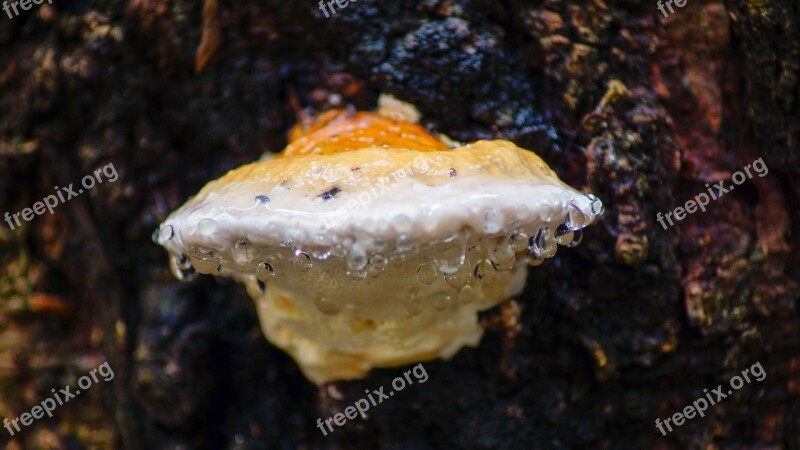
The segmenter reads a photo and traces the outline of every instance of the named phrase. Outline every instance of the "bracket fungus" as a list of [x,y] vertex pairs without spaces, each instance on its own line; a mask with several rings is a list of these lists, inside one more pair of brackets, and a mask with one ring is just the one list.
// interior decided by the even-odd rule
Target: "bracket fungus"
[[453,355],[464,345],[476,346],[483,334],[476,314],[518,294],[524,286],[527,269],[556,254],[557,245],[574,246],[581,240],[581,231],[603,211],[599,199],[569,187],[535,154],[506,141],[481,141],[453,148],[415,123],[371,112],[336,110],[323,113],[311,127],[293,129],[288,147],[276,157],[242,166],[211,182],[163,222],[155,234],[155,240],[169,251],[172,271],[181,280],[197,272],[231,277],[244,283],[255,301],[264,334],[273,343],[290,354],[310,380],[316,383],[363,377],[373,367],[388,367]]

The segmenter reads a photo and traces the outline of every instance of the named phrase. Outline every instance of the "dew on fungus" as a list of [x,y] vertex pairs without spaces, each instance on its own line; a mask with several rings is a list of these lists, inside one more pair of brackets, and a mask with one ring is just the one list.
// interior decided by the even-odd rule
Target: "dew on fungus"
[[545,226],[539,229],[536,234],[530,239],[529,248],[529,253],[536,258],[549,258],[554,256],[557,251],[557,243],[553,232],[550,227]]
[[389,265],[392,267],[402,267],[406,260],[406,253],[399,250],[395,247],[395,248],[391,250],[389,258]]
[[437,269],[445,274],[449,274],[458,271],[465,261],[466,245],[466,240],[461,236],[456,236],[448,242],[435,246],[433,258]]
[[562,224],[557,227],[555,235],[556,240],[559,245],[567,246],[571,245],[571,244],[574,239],[574,233],[566,224]]
[[167,225],[162,228],[160,227],[156,229],[153,233],[151,237],[154,243],[158,244],[160,240],[166,241],[171,240],[174,235],[173,227],[171,225]]
[[475,301],[477,297],[477,293],[475,292],[475,288],[468,284],[462,287],[458,292],[458,298],[462,305],[467,305]]
[[305,375],[316,384],[363,377],[372,367],[388,367],[436,357],[450,357],[462,347],[477,345],[483,333],[477,314],[522,291],[528,266],[538,266],[555,255],[558,245],[571,247],[581,242],[583,228],[594,222],[604,207],[594,195],[581,193],[564,184],[538,156],[507,141],[480,141],[457,147],[431,134],[418,124],[367,112],[334,110],[323,113],[314,123],[294,128],[284,152],[231,171],[209,184],[166,219],[153,234],[153,240],[169,250],[169,268],[179,280],[190,280],[200,273],[231,277],[247,284],[247,292],[255,298],[261,326],[268,340],[291,355]]
[[489,260],[482,260],[477,263],[474,269],[474,277],[478,280],[482,280],[488,276],[494,270],[494,266],[492,264]]
[[444,274],[444,279],[447,285],[453,288],[458,289],[467,284],[472,276],[471,272],[466,268],[450,274]]
[[438,311],[442,311],[448,308],[451,304],[452,296],[449,292],[434,292],[430,297],[430,301],[433,308]]
[[266,282],[275,276],[275,272],[273,267],[270,263],[266,262],[261,262],[257,267],[256,271],[256,275],[259,281]]
[[368,261],[367,270],[368,274],[372,277],[376,277],[383,273],[384,269],[386,265],[386,259],[382,253],[376,253],[371,255]]
[[572,230],[581,229],[587,226],[591,222],[591,218],[586,214],[573,202],[570,202],[568,209],[568,213],[564,222],[565,226]]
[[197,273],[192,266],[187,256],[181,253],[182,254],[171,256],[169,260],[170,262],[169,267],[174,277],[180,281],[184,281],[187,282],[193,280],[197,275]]
[[573,239],[567,245],[567,247],[574,247],[580,244],[583,238],[583,230],[575,230],[573,233]]
[[424,306],[422,302],[422,298],[420,295],[418,290],[412,290],[407,294],[405,306],[409,314],[416,315],[420,314],[424,310]]
[[216,271],[220,264],[220,260],[214,257],[198,257],[191,255],[189,259],[192,265],[198,273],[205,274],[210,274]]
[[235,243],[231,251],[231,255],[234,262],[241,265],[249,263],[259,252],[258,248],[253,245],[246,239],[242,238]]
[[515,254],[513,249],[503,240],[499,241],[492,249],[490,260],[495,268],[498,270],[510,270],[513,268],[515,260]]
[[428,262],[423,264],[418,267],[417,272],[417,278],[418,282],[424,285],[429,285],[435,282],[439,276],[439,274],[436,268],[432,263]]
[[291,262],[296,270],[302,272],[306,272],[311,269],[313,265],[310,257],[307,253],[301,250],[296,250],[293,257],[292,256]]
[[365,249],[359,245],[354,245],[351,249],[348,258],[347,262],[347,266],[348,270],[353,271],[360,271],[364,269],[368,261],[368,258]]
[[508,243],[511,248],[514,252],[518,252],[525,251],[528,246],[528,237],[525,233],[521,232],[516,232],[509,236]]

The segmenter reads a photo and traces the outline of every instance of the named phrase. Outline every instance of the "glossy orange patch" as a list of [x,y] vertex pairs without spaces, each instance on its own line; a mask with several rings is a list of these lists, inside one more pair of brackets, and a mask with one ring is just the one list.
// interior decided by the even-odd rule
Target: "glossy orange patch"
[[404,121],[390,119],[373,112],[358,112],[350,110],[332,110],[324,113],[306,130],[299,124],[292,129],[289,136],[290,143],[277,157],[287,157],[310,154],[328,155],[356,150],[368,147],[385,145],[392,148],[405,148],[423,152],[441,151],[450,149],[444,142],[429,133],[419,125]]

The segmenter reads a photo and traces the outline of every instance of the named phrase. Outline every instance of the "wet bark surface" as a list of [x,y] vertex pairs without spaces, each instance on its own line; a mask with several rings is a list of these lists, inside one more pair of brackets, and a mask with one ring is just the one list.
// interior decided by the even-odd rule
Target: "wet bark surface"
[[[112,163],[118,180],[103,182],[19,227],[0,226],[0,414],[12,419],[107,360],[116,374],[13,436],[0,429],[0,441],[10,448],[373,448],[391,449],[664,448],[800,448],[800,328],[797,248],[800,160],[800,10],[795,0],[690,1],[665,18],[654,2],[476,1],[358,1],[327,18],[314,2],[52,1],[0,18],[0,211],[15,213]],[[286,145],[286,132],[295,121],[291,98],[312,112],[348,104],[372,110],[380,92],[416,104],[427,127],[457,139],[505,138],[538,152],[567,183],[602,198],[607,213],[586,232],[584,243],[531,270],[524,294],[482,315],[487,331],[479,347],[461,350],[452,360],[423,363],[429,377],[369,410],[369,420],[354,420],[325,437],[315,425],[399,376],[406,368],[376,370],[366,379],[317,388],[304,379],[292,360],[263,339],[252,302],[239,284],[207,276],[184,284],[171,278],[163,251],[149,237],[163,218],[211,179]],[[664,436],[653,426],[758,362],[767,373]],[[666,230],[656,218],[698,195],[760,157],[768,169]]]

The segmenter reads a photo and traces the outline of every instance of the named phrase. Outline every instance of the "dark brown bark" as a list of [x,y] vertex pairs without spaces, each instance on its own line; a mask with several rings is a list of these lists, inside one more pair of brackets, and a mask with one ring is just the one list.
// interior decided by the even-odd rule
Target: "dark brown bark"
[[[116,375],[13,437],[0,428],[0,441],[12,448],[477,448],[800,448],[800,346],[797,242],[800,197],[800,8],[795,0],[690,1],[665,19],[654,2],[476,1],[358,1],[327,20],[314,2],[219,2],[218,9],[198,2],[141,0],[126,2],[53,0],[10,19],[0,11],[0,212],[16,213],[110,162],[120,179],[100,185],[14,230],[0,224],[0,414],[11,419],[108,359]],[[375,370],[367,379],[316,388],[303,378],[293,361],[262,338],[252,302],[239,284],[207,277],[182,285],[170,277],[164,252],[149,240],[158,223],[206,182],[264,152],[281,150],[294,117],[290,97],[317,112],[344,103],[371,110],[381,91],[417,105],[428,127],[463,141],[500,136],[537,151],[568,183],[599,196],[607,208],[601,221],[587,230],[582,244],[531,270],[525,294],[483,315],[487,332],[479,348],[463,350],[453,360],[424,363],[430,378],[372,409],[368,421],[355,420],[325,438],[315,424],[397,377],[400,369]],[[759,361],[768,375],[762,382],[752,382],[664,437],[653,425]],[[655,218],[692,198],[760,157],[769,169],[665,231]]]

